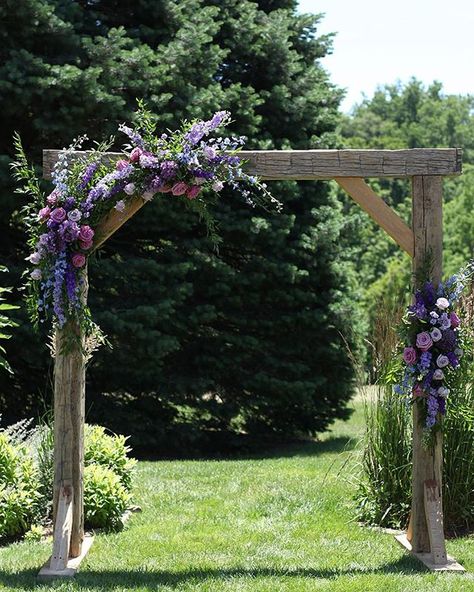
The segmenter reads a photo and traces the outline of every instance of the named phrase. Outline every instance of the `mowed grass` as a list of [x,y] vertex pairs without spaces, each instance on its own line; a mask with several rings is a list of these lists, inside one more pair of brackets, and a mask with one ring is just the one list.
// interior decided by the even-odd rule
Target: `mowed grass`
[[50,554],[50,543],[23,542],[0,549],[0,590],[124,590],[243,591],[364,591],[474,591],[474,541],[466,538],[448,542],[448,551],[469,570],[467,574],[431,573],[401,549],[391,535],[361,527],[354,520],[354,493],[359,441],[363,428],[362,408],[357,402],[355,415],[346,423],[339,422],[319,442],[297,445],[246,459],[209,461],[168,461],[139,463],[136,482],[136,500],[144,511],[132,516],[124,532],[117,534],[98,534],[91,550],[74,581],[37,584],[36,573]]

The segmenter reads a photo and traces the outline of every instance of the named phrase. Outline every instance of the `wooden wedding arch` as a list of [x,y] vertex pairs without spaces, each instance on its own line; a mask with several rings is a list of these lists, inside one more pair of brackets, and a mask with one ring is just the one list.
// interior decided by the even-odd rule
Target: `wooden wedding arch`
[[[242,151],[241,156],[248,161],[245,170],[266,180],[335,180],[413,259],[414,278],[429,254],[432,261],[432,278],[435,283],[441,281],[443,248],[442,213],[442,177],[462,174],[462,152],[458,148],[441,149],[364,150]],[[55,435],[54,518],[53,556],[39,574],[45,577],[72,576],[93,540],[84,535],[83,486],[83,448],[85,401],[85,361],[80,348],[66,354],[59,353],[62,335],[60,330],[56,336],[54,404]],[[413,405],[413,466],[411,518],[406,534],[397,537],[402,544],[432,569],[463,569],[446,552],[443,527],[442,500],[442,436],[438,433],[433,450],[422,447],[423,427],[420,423],[418,405]],[[412,229],[365,182],[365,178],[388,178],[412,178]],[[147,202],[138,196],[130,200],[122,213],[113,209],[96,229],[94,248],[99,247]],[[43,155],[44,177],[50,180],[53,167],[60,154],[59,150],[44,150]],[[103,159],[111,161],[121,157],[119,153],[107,153]],[[87,269],[83,274],[87,281]]]

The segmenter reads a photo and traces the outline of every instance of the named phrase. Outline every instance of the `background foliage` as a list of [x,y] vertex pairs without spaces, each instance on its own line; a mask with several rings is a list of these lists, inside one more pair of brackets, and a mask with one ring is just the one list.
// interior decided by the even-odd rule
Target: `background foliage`
[[[227,195],[217,211],[223,243],[218,253],[213,252],[200,223],[177,205],[159,199],[139,213],[103,250],[91,270],[90,304],[114,348],[97,353],[88,373],[88,418],[132,435],[134,446],[168,452],[205,446],[222,447],[236,443],[228,434],[293,436],[313,434],[326,428],[334,418],[347,416],[345,405],[351,394],[352,374],[341,331],[352,348],[358,349],[361,322],[356,306],[357,290],[348,257],[339,240],[344,227],[341,206],[327,184],[275,183],[271,188],[284,203],[283,216],[248,210]],[[92,136],[111,133],[133,111],[136,97],[144,98],[159,117],[162,128],[174,127],[184,118],[207,116],[216,109],[229,109],[236,120],[231,131],[249,136],[248,148],[319,148],[336,146],[340,94],[317,61],[331,50],[331,37],[317,34],[318,17],[296,14],[294,1],[166,0],[140,2],[27,0],[19,4],[7,0],[0,8],[0,93],[1,103],[0,176],[2,195],[0,259],[10,265],[17,287],[25,250],[17,214],[20,203],[13,195],[7,169],[13,129],[18,129],[30,154],[40,163],[42,147],[60,147],[84,130]],[[0,376],[0,407],[7,421],[33,414],[50,405],[49,360],[42,335],[34,336],[21,312],[20,326],[9,348],[14,377]]]

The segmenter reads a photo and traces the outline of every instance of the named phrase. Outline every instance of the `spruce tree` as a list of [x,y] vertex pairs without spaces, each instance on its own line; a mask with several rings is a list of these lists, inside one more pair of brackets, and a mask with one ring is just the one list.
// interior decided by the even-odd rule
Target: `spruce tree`
[[[250,209],[228,192],[216,210],[222,243],[215,252],[200,222],[169,199],[155,199],[111,239],[90,267],[90,305],[114,348],[98,351],[88,371],[88,418],[134,435],[134,443],[170,450],[194,441],[199,446],[209,434],[251,434],[308,435],[324,430],[335,418],[347,416],[346,404],[351,394],[352,372],[341,332],[353,346],[358,333],[358,314],[351,296],[351,272],[339,240],[343,221],[341,210],[327,183],[272,183],[271,190],[284,204],[283,214]],[[318,16],[297,15],[294,1],[206,0],[77,1],[69,2],[30,0],[24,4],[19,33],[14,22],[4,28],[3,64],[0,68],[3,136],[0,152],[8,156],[10,132],[18,128],[33,156],[39,159],[41,147],[59,147],[79,133],[108,134],[132,114],[136,97],[143,98],[157,115],[159,128],[175,127],[183,118],[206,117],[217,109],[230,109],[235,120],[230,132],[247,135],[249,149],[319,148],[335,146],[340,94],[318,61],[331,50],[331,37],[317,35]],[[2,383],[5,411],[13,413],[12,385],[18,393],[28,393],[31,410],[38,407],[38,385],[44,383],[48,358],[25,325],[12,344],[12,364],[17,371],[12,383]],[[13,243],[2,242],[2,256],[17,270],[24,250],[16,221],[9,225]],[[1,224],[6,228],[13,201],[8,196]]]

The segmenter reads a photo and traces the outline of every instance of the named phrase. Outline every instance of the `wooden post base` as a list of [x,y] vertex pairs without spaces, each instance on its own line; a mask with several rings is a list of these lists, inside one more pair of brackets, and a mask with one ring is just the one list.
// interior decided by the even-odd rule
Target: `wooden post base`
[[81,554],[77,557],[69,559],[63,569],[53,569],[51,566],[51,557],[47,562],[40,570],[37,577],[41,580],[50,580],[60,578],[70,578],[74,577],[82,561],[88,552],[93,542],[94,538],[92,535],[85,535],[82,545],[82,549]]
[[412,551],[411,543],[408,541],[406,533],[394,536],[397,542],[410,552],[410,554],[419,560],[432,571],[442,571],[465,572],[465,568],[461,565],[453,558],[448,555],[447,554],[445,563],[434,563],[433,558],[431,553],[416,553]]

